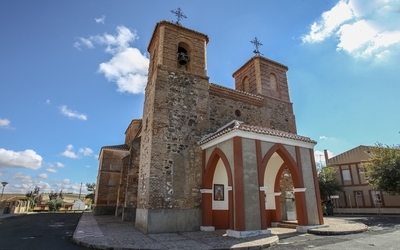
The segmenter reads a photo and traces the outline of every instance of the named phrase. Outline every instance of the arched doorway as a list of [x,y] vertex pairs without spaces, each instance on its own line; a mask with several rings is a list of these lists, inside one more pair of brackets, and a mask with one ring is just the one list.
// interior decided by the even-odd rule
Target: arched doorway
[[[261,171],[264,177],[263,181],[265,196],[265,208],[267,225],[270,226],[272,222],[278,222],[282,221],[281,195],[284,195],[285,199],[288,194],[288,198],[293,199],[293,204],[294,208],[291,212],[295,212],[299,225],[307,225],[308,221],[305,199],[304,188],[302,177],[302,168],[295,162],[300,161],[299,157],[299,153],[296,147],[296,161],[294,160],[292,156],[284,146],[278,143],[269,149],[267,153],[264,155],[261,167]],[[287,190],[281,190],[281,177],[284,173],[285,169],[290,175],[293,187],[292,193],[286,193]],[[287,218],[287,213],[285,217]]]

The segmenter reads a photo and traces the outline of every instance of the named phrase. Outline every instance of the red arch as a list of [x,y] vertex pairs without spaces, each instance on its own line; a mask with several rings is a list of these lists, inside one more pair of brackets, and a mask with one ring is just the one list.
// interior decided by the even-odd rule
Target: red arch
[[[282,173],[284,166],[287,166],[291,174],[294,188],[303,188],[304,184],[302,171],[302,167],[300,155],[300,151],[299,147],[295,147],[297,164],[290,154],[284,147],[282,144],[277,143],[272,147],[268,150],[262,161],[261,168],[259,172],[264,176],[266,170],[267,164],[270,159],[275,152],[282,158],[284,162],[281,166],[277,174],[274,185],[274,191],[279,191],[279,185],[276,184],[278,178]],[[299,225],[308,225],[308,218],[306,204],[305,195],[304,191],[300,193],[295,193],[296,205],[297,216]],[[280,211],[275,210],[275,215],[271,214],[270,216],[276,219],[280,219]]]
[[[262,161],[260,172],[262,175],[260,176],[264,176],[266,170],[267,164],[272,156],[275,152],[281,157],[291,173],[294,187],[297,188],[303,187],[303,182],[302,178],[301,171],[296,163],[293,158],[283,145],[279,143],[278,143],[271,147],[265,155]],[[281,170],[278,171],[282,173],[283,170],[279,169]]]
[[[202,181],[203,185],[203,189],[212,189],[212,185],[215,171],[217,164],[220,158],[222,160],[228,177],[228,186],[232,186],[232,174],[230,166],[227,158],[222,150],[216,147],[211,154],[207,164],[203,172],[203,179]],[[210,193],[203,193],[202,198],[202,222],[203,226],[213,226],[212,196],[214,196]],[[228,190],[228,225],[229,229],[233,229],[234,222],[233,205],[233,194],[232,190]],[[205,151],[203,151],[203,161],[205,161]]]
[[219,160],[220,159],[223,161],[226,172],[228,176],[228,185],[232,187],[232,174],[230,166],[227,158],[222,150],[218,148],[215,148],[211,154],[203,176],[203,188],[209,189],[213,188],[212,187],[213,178],[216,167]]

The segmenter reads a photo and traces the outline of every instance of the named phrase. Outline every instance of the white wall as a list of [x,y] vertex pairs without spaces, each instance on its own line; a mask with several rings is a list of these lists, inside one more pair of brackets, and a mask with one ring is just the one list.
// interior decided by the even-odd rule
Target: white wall
[[[212,209],[215,210],[228,210],[228,176],[224,165],[221,159],[218,160],[217,166],[214,173],[212,189],[213,189],[212,205]],[[224,200],[222,201],[218,201],[214,200],[214,184],[223,184],[224,186]]]

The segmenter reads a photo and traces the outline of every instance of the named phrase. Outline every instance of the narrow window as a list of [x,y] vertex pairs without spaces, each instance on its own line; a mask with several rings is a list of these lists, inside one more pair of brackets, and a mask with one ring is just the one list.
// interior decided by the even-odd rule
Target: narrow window
[[343,181],[351,181],[350,171],[347,169],[343,170],[342,171]]

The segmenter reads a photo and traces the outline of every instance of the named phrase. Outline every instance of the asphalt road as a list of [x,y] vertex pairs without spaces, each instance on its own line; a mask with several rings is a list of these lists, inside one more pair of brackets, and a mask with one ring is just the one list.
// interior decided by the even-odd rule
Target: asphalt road
[[335,250],[360,249],[367,250],[372,249],[377,250],[386,249],[384,250],[396,249],[396,250],[400,249],[400,218],[370,217],[352,217],[351,220],[363,223],[370,227],[370,230],[366,232],[356,234],[344,235],[323,236],[307,234],[296,234],[284,235],[279,239],[279,244],[270,248],[272,250],[295,250],[312,249]]
[[71,240],[73,234],[81,214],[67,213],[44,213],[40,214],[21,215],[5,218],[0,218],[0,250],[19,249],[41,249],[55,249],[59,250],[68,249],[86,249],[81,246],[75,245]]

